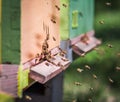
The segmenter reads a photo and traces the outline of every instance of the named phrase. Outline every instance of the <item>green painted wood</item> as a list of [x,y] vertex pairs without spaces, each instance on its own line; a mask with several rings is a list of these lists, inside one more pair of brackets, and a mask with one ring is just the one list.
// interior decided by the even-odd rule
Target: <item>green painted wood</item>
[[86,27],[86,31],[85,29],[86,32],[93,30],[93,24],[94,20],[93,22],[94,16],[94,0],[85,0],[85,6],[86,4],[85,9],[85,11],[86,15],[85,13],[86,17],[86,21],[85,19],[86,25],[85,23]]
[[65,40],[69,39],[69,0],[60,0],[60,36],[61,40]]
[[20,0],[2,0],[2,36],[1,34],[2,38],[1,40],[2,44],[2,63],[7,63],[9,62],[13,64],[19,64],[20,62]]
[[[93,15],[94,11],[94,0],[70,0],[70,12],[69,10],[70,20],[69,18],[70,22],[69,20],[70,23],[69,27],[70,31],[70,39],[72,39],[80,35],[81,34],[85,33],[89,31],[93,30],[93,22],[94,16],[93,18],[94,14]],[[72,27],[72,21],[74,20],[72,16],[72,13],[75,11],[77,10],[79,14],[78,15],[78,26],[76,27]]]
[[[84,9],[84,0],[70,0],[70,13],[69,11],[70,19],[70,23],[69,27],[70,31],[70,39],[71,39],[81,34],[85,31],[85,25],[84,20],[85,22]],[[72,17],[72,13],[77,10],[78,12],[78,27],[74,28],[73,26],[72,28],[72,21],[75,19]]]

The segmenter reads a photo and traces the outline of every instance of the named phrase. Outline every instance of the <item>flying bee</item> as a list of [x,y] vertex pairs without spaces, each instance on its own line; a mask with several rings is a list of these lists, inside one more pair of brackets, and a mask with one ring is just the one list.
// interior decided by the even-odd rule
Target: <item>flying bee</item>
[[110,48],[113,48],[113,45],[109,44],[106,45]]
[[111,6],[111,3],[109,2],[104,3],[108,6]]
[[85,64],[85,68],[89,69],[90,71],[91,67],[87,65],[86,65]]
[[73,83],[78,86],[81,86],[81,84],[82,83],[78,82]]
[[120,67],[117,66],[116,69],[118,71],[120,71]]
[[104,20],[100,20],[99,22],[100,24],[104,24]]
[[84,57],[85,57],[85,53],[83,53],[79,56]]
[[71,101],[73,102],[77,102],[76,98],[75,100]]
[[50,20],[54,23],[55,23],[57,22],[53,19]]
[[56,41],[55,37],[53,37],[53,40]]
[[60,6],[59,8],[56,4],[55,6],[59,12],[60,8]]
[[33,99],[29,96],[27,95],[24,97],[28,100],[32,100]]
[[109,78],[109,82],[113,83],[114,82],[109,76],[108,80]]
[[90,98],[89,97],[88,102],[92,102],[92,99]]
[[37,58],[35,58],[35,63],[36,65],[39,61],[39,59]]
[[65,4],[62,4],[66,9],[67,5]]
[[96,47],[93,49],[97,51],[100,49]]
[[90,91],[93,91],[95,89],[91,87],[90,86]]
[[97,79],[97,77],[94,73],[93,75],[93,78],[96,79]]
[[77,68],[77,71],[80,72],[80,73],[84,71],[83,69]]
[[117,53],[117,56],[120,56],[120,53]]

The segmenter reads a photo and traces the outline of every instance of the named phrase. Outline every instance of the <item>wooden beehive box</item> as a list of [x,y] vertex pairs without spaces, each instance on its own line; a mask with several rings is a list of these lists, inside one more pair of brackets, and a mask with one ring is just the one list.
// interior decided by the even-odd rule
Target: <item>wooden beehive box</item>
[[[43,53],[43,45],[47,46],[47,54],[49,53],[54,54],[53,50],[57,48],[58,48],[58,54],[60,53],[59,49],[60,43],[60,11],[59,9],[60,5],[60,1],[58,0],[31,0],[31,3],[30,0],[0,0],[2,1],[1,8],[2,6],[1,19],[1,27],[0,25],[1,30],[0,35],[0,39],[0,65],[5,67],[5,69],[9,67],[10,68],[15,65],[21,65],[22,69],[21,73],[29,69],[30,70],[30,74],[32,79],[37,80],[34,76],[34,79],[31,72],[33,72],[35,67],[37,66],[40,68],[42,67],[41,64],[45,65],[45,63],[44,62],[49,61],[43,58],[45,53]],[[59,59],[59,56],[55,56],[57,60],[61,60],[62,62],[62,58],[66,60],[67,63],[61,67],[62,66],[56,67],[61,70],[59,72],[55,72],[54,75],[46,80],[42,82],[38,80],[38,81],[42,83],[47,81],[55,76],[65,69],[67,68],[67,67],[70,63],[63,55],[61,59]],[[38,54],[40,59],[42,55],[43,60],[41,61],[36,62],[36,57]],[[23,82],[20,77],[19,84]],[[23,86],[19,86],[20,90],[24,87]],[[49,68],[45,70],[52,70],[53,69]],[[44,73],[46,77],[48,73]],[[55,70],[51,71],[51,75],[54,71]],[[7,64],[7,67],[3,66]],[[20,68],[15,68],[18,70]],[[51,66],[55,66],[54,64]],[[17,75],[17,71],[15,72]]]
[[[71,43],[70,44],[72,47],[73,51],[80,55],[82,55],[86,53],[94,48],[102,42],[96,38],[95,37],[95,33],[93,24],[94,22],[94,0],[63,0],[61,15],[61,25],[62,25],[60,30],[61,32],[61,36],[62,40],[66,40],[70,39]],[[65,20],[67,21],[64,21]]]

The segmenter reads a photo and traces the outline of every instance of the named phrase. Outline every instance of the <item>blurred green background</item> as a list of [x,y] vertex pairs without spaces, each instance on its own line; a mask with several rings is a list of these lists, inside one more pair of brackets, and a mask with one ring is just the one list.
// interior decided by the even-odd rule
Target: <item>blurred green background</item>
[[[84,57],[75,57],[78,55],[74,54],[74,59],[75,59],[68,69],[65,73],[64,88],[64,102],[120,102],[120,33],[120,1],[118,0],[95,0],[95,19],[94,23],[96,35],[95,34],[96,37],[101,39],[102,40],[102,44],[96,49],[90,52]],[[82,71],[83,72],[78,72],[77,70],[79,67]],[[90,67],[90,69],[85,67],[86,65]]]

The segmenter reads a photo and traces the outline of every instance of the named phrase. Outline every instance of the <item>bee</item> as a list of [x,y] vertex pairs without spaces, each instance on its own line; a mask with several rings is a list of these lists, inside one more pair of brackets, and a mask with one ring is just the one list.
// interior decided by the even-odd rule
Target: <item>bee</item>
[[80,73],[84,71],[83,69],[77,68],[77,71],[80,72]]
[[73,102],[77,102],[76,98],[75,100],[71,101]]
[[109,44],[106,45],[110,48],[113,48],[113,45]]
[[109,82],[113,83],[114,82],[109,76],[108,80],[109,78]]
[[65,4],[62,4],[66,9],[67,5]]
[[89,69],[90,71],[91,67],[87,65],[86,65],[85,64],[85,68]]
[[79,14],[82,18],[83,17],[83,13],[81,12],[79,12]]
[[33,99],[29,96],[27,95],[24,97],[28,100],[32,100]]
[[90,86],[90,90],[93,91],[95,89],[91,87]]
[[117,65],[116,70],[120,71],[120,66],[119,68]]
[[67,54],[67,51],[66,50],[62,50],[63,53],[66,54]]
[[73,83],[78,86],[81,86],[81,84],[82,83],[78,82]]
[[49,63],[46,62],[45,65],[49,66]]
[[60,8],[60,6],[59,8],[56,4],[55,6],[59,12]]
[[36,64],[40,61],[39,60],[37,57],[35,60],[35,64]]
[[56,41],[55,37],[53,37],[53,40]]
[[50,20],[54,23],[56,23],[56,21],[52,19]]
[[97,51],[100,49],[96,47],[93,49]]
[[61,66],[61,64],[62,63],[58,62],[57,66]]
[[55,54],[53,55],[56,56],[59,54],[57,53]]
[[68,59],[62,58],[61,59],[61,60],[66,61],[64,62],[68,61]]
[[92,102],[92,99],[90,98],[89,97],[88,102]]
[[97,77],[94,73],[93,75],[93,78],[96,79],[97,79]]
[[40,54],[38,52],[36,55],[36,58],[39,58],[40,56]]
[[104,24],[105,23],[104,20],[100,20],[99,22],[100,24]]
[[120,56],[120,53],[117,53],[117,56]]
[[83,53],[79,56],[84,57],[85,57],[85,53]]
[[108,6],[111,6],[111,3],[109,2],[104,3]]
[[81,37],[80,41],[86,44],[87,46],[88,44],[89,38],[87,34],[85,34]]
[[60,52],[60,56],[64,57],[64,53],[62,52]]

